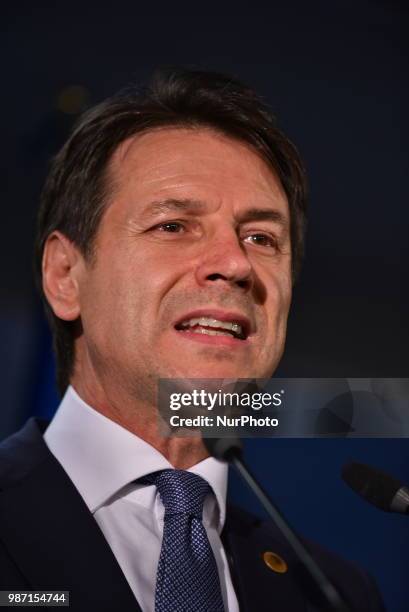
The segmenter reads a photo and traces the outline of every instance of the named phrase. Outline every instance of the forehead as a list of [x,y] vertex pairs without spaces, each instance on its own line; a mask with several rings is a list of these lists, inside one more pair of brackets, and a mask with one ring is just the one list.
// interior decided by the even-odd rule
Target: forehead
[[187,196],[193,190],[198,198],[222,200],[229,197],[239,201],[254,199],[273,202],[275,206],[280,205],[282,209],[287,209],[287,199],[280,181],[273,169],[248,145],[206,128],[175,128],[171,127],[158,129],[137,135],[124,141],[116,150],[111,160],[109,169],[117,194],[134,194],[141,198],[151,196]]

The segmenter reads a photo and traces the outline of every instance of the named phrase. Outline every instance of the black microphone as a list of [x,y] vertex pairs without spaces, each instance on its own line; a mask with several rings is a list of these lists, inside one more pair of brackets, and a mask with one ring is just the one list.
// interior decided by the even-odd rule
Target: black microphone
[[346,484],[351,487],[354,491],[368,502],[384,511],[405,514],[409,514],[409,488],[403,485],[400,481],[380,470],[364,464],[356,462],[351,462],[342,468],[342,477]]
[[270,517],[275,523],[279,530],[293,550],[311,584],[314,588],[315,594],[318,594],[328,612],[350,612],[350,609],[341,598],[338,592],[322,571],[294,531],[289,525],[277,507],[271,500],[252,474],[244,462],[243,457],[243,447],[241,439],[237,437],[231,438],[203,438],[203,442],[211,455],[220,460],[232,463],[258,499]]

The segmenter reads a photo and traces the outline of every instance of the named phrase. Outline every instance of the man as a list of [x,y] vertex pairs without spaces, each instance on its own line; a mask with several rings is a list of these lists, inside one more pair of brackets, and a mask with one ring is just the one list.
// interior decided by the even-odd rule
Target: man
[[[128,90],[88,112],[55,159],[44,190],[37,243],[37,272],[54,335],[59,386],[64,398],[50,426],[33,421],[1,446],[0,543],[0,588],[69,590],[73,610],[165,610],[169,611],[314,610],[298,573],[293,553],[272,526],[226,505],[227,467],[209,456],[199,435],[164,437],[158,430],[157,389],[159,378],[266,378],[273,373],[283,352],[292,286],[302,258],[306,208],[305,175],[297,151],[276,126],[266,107],[252,91],[233,80],[211,73],[173,71],[159,74],[145,93]],[[377,593],[366,574],[310,544],[314,556],[354,611],[382,609]]]

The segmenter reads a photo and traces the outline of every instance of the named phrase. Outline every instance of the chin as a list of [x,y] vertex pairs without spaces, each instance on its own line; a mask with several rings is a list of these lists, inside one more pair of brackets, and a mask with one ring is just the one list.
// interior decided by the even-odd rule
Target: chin
[[184,372],[180,371],[171,378],[202,379],[229,379],[252,378],[256,377],[254,373],[249,372],[248,368],[227,367],[224,365],[218,365],[211,367],[186,368]]
[[220,351],[218,355],[212,355],[212,359],[201,359],[197,356],[192,356],[191,360],[183,360],[176,364],[169,364],[166,375],[160,378],[178,379],[255,379],[270,378],[277,366],[279,360],[277,355],[274,360],[270,358],[267,363],[272,365],[267,365],[266,363],[251,365],[251,358],[246,364],[241,360],[234,360],[224,352]]

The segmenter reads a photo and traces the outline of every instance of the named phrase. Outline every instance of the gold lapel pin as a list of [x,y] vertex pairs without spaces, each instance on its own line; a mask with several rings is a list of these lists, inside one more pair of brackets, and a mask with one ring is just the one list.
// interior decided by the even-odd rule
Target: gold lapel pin
[[287,572],[288,568],[287,564],[282,557],[275,553],[270,551],[263,552],[263,559],[265,564],[274,572],[282,574]]

